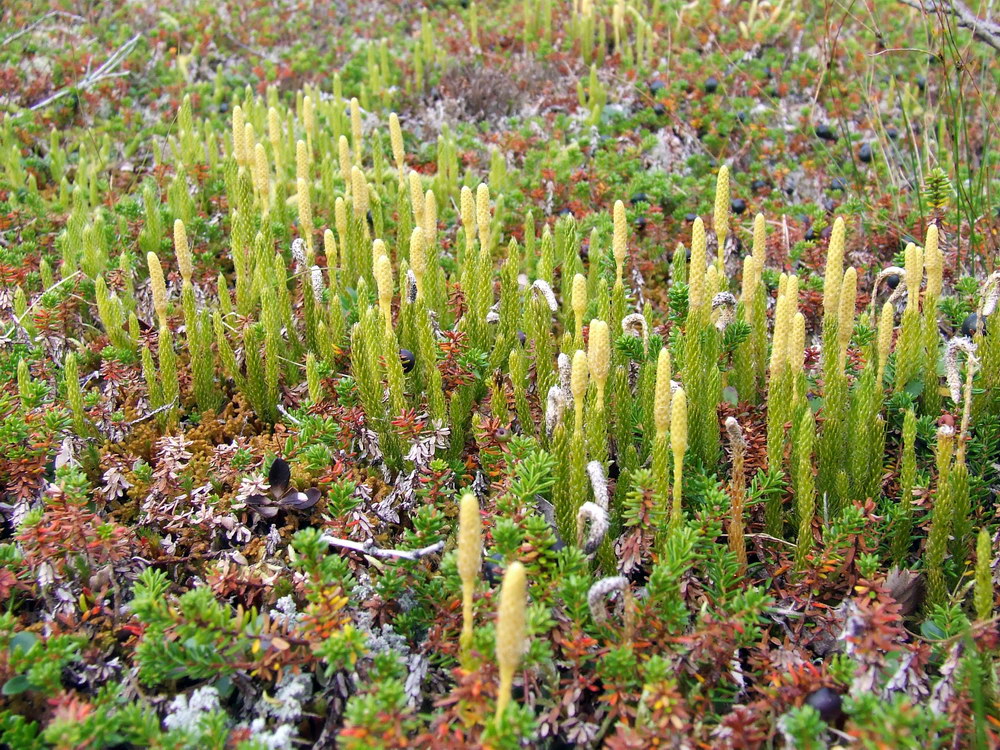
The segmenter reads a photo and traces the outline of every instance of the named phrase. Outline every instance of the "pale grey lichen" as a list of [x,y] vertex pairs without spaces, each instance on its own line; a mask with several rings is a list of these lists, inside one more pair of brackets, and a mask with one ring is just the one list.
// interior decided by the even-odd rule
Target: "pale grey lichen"
[[418,293],[418,288],[416,275],[412,269],[408,269],[406,275],[406,298],[408,303],[411,304],[415,303]]
[[623,333],[642,339],[644,343],[648,340],[648,324],[644,316],[639,313],[633,313],[624,317],[621,322]]
[[617,592],[627,592],[629,583],[625,576],[617,576],[602,579],[593,584],[588,592],[588,606],[595,624],[602,624],[608,620],[607,601],[610,596]]
[[298,673],[286,672],[277,685],[273,697],[266,697],[258,701],[256,708],[257,716],[269,716],[282,722],[296,723],[302,716],[304,712],[304,704],[310,700],[313,692],[312,677],[307,673]]
[[571,359],[567,353],[561,352],[557,358],[557,368],[559,376],[559,384],[562,389],[567,400],[572,399],[571,381],[572,377],[572,363]]
[[168,708],[168,713],[164,719],[164,726],[169,730],[178,730],[186,732],[198,732],[200,723],[206,714],[220,710],[220,703],[218,691],[213,686],[203,686],[194,690],[190,697],[183,693],[176,696],[171,702]]
[[275,602],[275,606],[269,610],[269,616],[273,623],[286,628],[291,628],[297,625],[304,618],[304,614],[298,612],[294,599],[290,594],[280,598]]
[[486,323],[491,324],[497,324],[500,322],[499,309],[500,303],[498,300],[489,310],[486,317]]
[[599,461],[595,460],[587,463],[587,471],[593,491],[596,504],[607,512],[609,501],[607,480],[604,474],[603,464]]
[[551,436],[557,424],[562,421],[563,416],[566,409],[567,403],[565,392],[559,385],[553,385],[549,390],[547,397],[545,417],[546,435]]
[[249,728],[255,745],[264,747],[268,750],[294,750],[297,731],[296,727],[290,724],[282,724],[270,730],[266,728],[265,718],[257,717],[251,723]]
[[971,378],[979,368],[979,360],[976,355],[977,348],[975,343],[970,339],[963,336],[951,338],[946,346],[945,363],[946,376],[952,400],[957,404],[962,401],[962,383],[958,358],[960,352],[964,353],[966,357],[967,376]]
[[607,512],[598,504],[589,501],[582,504],[577,513],[577,542],[586,555],[590,555],[597,551],[607,532],[609,527]]
[[310,270],[310,275],[312,291],[314,299],[317,303],[321,303],[324,287],[323,283],[322,272],[319,266],[313,265]]
[[713,297],[712,304],[712,311],[719,310],[719,316],[714,326],[721,332],[725,330],[735,319],[735,315],[737,303],[735,296],[728,292],[720,292]]
[[296,267],[297,272],[306,264],[306,246],[304,240],[301,238],[297,238],[292,242],[291,251]]
[[556,312],[558,307],[554,293],[550,285],[545,280],[537,279],[532,285],[532,291],[543,299],[552,313]]

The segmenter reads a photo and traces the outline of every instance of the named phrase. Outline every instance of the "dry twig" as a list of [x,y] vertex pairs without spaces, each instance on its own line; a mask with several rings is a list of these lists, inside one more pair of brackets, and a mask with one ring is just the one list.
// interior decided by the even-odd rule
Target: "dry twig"
[[127,72],[113,72],[131,52],[143,35],[137,33],[113,53],[100,67],[84,76],[80,81],[73,85],[65,87],[43,100],[30,107],[30,111],[36,111],[43,108],[67,95],[74,90],[85,90],[96,84],[108,79],[127,76]]
[[83,17],[63,11],[54,10],[46,13],[31,24],[5,38],[0,44],[0,47],[4,47],[17,39],[30,33],[51,17],[62,16],[77,22],[82,23],[86,20]]
[[393,558],[398,558],[410,560],[416,560],[440,551],[444,546],[444,542],[440,541],[426,547],[413,550],[382,549],[377,547],[371,541],[363,543],[324,535],[321,539],[326,543],[360,552],[369,556],[382,559]]
[[946,0],[946,2],[935,2],[931,0],[898,0],[903,4],[926,13],[945,14],[955,17],[957,21],[957,25],[971,30],[975,38],[985,43],[1000,52],[1000,23],[987,19],[980,18],[967,6],[959,0]]

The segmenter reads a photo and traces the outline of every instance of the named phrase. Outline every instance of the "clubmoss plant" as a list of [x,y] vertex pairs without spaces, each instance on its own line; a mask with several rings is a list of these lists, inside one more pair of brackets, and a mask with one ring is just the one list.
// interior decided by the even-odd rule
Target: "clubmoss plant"
[[[367,747],[617,745],[761,746],[776,737],[817,748],[837,734],[871,747],[986,745],[994,723],[994,523],[989,491],[1000,479],[1000,273],[977,273],[991,250],[989,190],[990,127],[931,128],[971,86],[988,91],[988,58],[937,28],[941,14],[894,15],[875,2],[855,43],[907,46],[913,19],[925,19],[930,54],[961,65],[928,66],[921,56],[894,55],[886,89],[871,89],[869,112],[891,113],[905,133],[894,140],[879,117],[865,124],[880,140],[856,144],[825,125],[799,133],[774,120],[800,82],[830,69],[856,75],[850,44],[815,59],[822,10],[806,5],[687,4],[576,1],[561,15],[550,0],[528,0],[506,14],[473,7],[456,18],[432,4],[415,14],[349,18],[321,45],[300,17],[247,12],[239,39],[265,40],[279,64],[233,57],[208,78],[188,53],[220,47],[210,8],[184,6],[174,37],[143,35],[144,74],[91,83],[76,70],[83,58],[134,69],[135,58],[103,52],[131,23],[61,17],[38,24],[20,7],[0,49],[8,115],[0,123],[0,365],[10,384],[0,395],[0,483],[13,543],[0,545],[1,747],[324,745]],[[784,655],[841,632],[843,648],[812,653],[815,669],[784,669]],[[56,22],[68,43],[46,58],[45,77],[25,64]],[[703,147],[676,164],[678,143],[663,117],[689,124]],[[829,86],[817,92],[816,109],[855,122],[856,96],[831,102]],[[76,619],[94,636],[88,646],[36,625]],[[108,689],[121,674],[135,674],[164,700]],[[527,99],[537,86],[571,94],[536,114]],[[919,178],[927,153],[938,163],[922,193],[895,182]],[[923,621],[903,623],[920,608],[911,576],[929,580]],[[832,178],[822,202],[841,200],[839,218],[812,203],[816,185]],[[732,28],[694,56],[699,28]],[[463,33],[477,44],[474,65],[454,58]],[[749,184],[737,190],[729,166],[712,166],[735,154]],[[801,27],[804,53],[791,55],[783,30]],[[233,702],[230,682],[267,700]],[[928,642],[906,638],[902,624],[922,626]],[[874,210],[845,186],[871,187]],[[43,363],[65,361],[54,388]],[[951,181],[964,210],[946,212]],[[476,623],[491,597],[499,617]],[[512,689],[526,664],[523,701]],[[586,68],[551,64],[581,56]]]
[[731,496],[731,514],[728,527],[729,545],[739,564],[740,575],[745,576],[748,564],[744,533],[744,505],[746,497],[745,482],[745,464],[746,444],[741,427],[735,417],[727,417],[725,427],[732,457],[732,472],[730,488]]
[[590,322],[587,359],[590,379],[594,387],[594,396],[591,407],[592,420],[588,428],[588,442],[591,456],[603,461],[607,454],[607,418],[605,406],[605,396],[611,364],[611,348],[609,328],[606,322],[595,319]]
[[989,533],[985,528],[981,528],[977,536],[974,596],[974,607],[978,621],[986,621],[993,617],[995,594],[992,569],[993,558],[992,543]]
[[77,360],[74,354],[71,352],[66,354],[64,362],[63,380],[67,399],[73,417],[74,429],[79,436],[85,434],[87,419],[84,410],[83,394],[80,386]]
[[907,302],[903,313],[897,347],[896,378],[896,389],[900,390],[906,387],[913,379],[922,374],[924,361],[923,344],[926,337],[921,324],[919,306],[920,290],[923,273],[923,256],[920,249],[910,242],[905,251],[905,284],[907,292]]
[[[793,385],[791,372],[787,362],[788,346],[795,314],[795,297],[797,293],[797,278],[784,278],[784,290],[780,288],[774,315],[774,329],[770,359],[767,401],[769,406],[767,420],[767,447],[768,465],[772,471],[782,471],[785,446],[785,424],[790,416],[789,408]],[[765,511],[768,534],[781,537],[782,533],[781,499],[776,494],[769,498]]]
[[526,611],[527,585],[526,571],[522,563],[514,561],[508,568],[504,576],[499,601],[496,630],[496,653],[500,676],[495,719],[495,723],[500,727],[511,698],[513,679],[527,646]]
[[478,500],[472,493],[465,493],[460,500],[458,540],[457,550],[459,575],[462,582],[463,621],[460,645],[463,660],[468,661],[473,637],[473,597],[480,574],[482,551],[482,524]]
[[902,435],[903,439],[902,452],[899,464],[900,488],[900,497],[893,520],[892,556],[896,565],[902,567],[905,563],[910,548],[913,522],[913,492],[915,488],[916,474],[917,469],[915,447],[917,428],[917,421],[913,409],[907,411],[904,417]]
[[937,476],[935,500],[930,529],[928,535],[924,561],[927,574],[927,603],[929,607],[947,604],[948,597],[944,567],[944,562],[953,520],[953,505],[950,479],[955,439],[955,429],[947,425],[938,427],[936,453]]
[[806,566],[813,546],[812,527],[816,503],[816,492],[812,460],[813,447],[815,438],[815,422],[811,410],[805,409],[796,427],[795,434],[797,461],[795,477],[796,493],[796,509],[798,520],[798,530],[795,559],[796,570],[803,571]]
[[668,433],[670,428],[672,391],[670,353],[665,347],[660,350],[657,358],[653,416],[653,425],[654,435],[652,449],[652,467],[654,486],[664,509],[669,508],[671,439]]
[[720,273],[724,273],[726,256],[726,242],[729,231],[730,209],[730,186],[729,167],[724,164],[719,169],[717,176],[713,216],[713,228],[717,237],[718,249],[717,269]]
[[672,529],[677,529],[682,521],[683,468],[685,455],[688,447],[688,414],[686,393],[683,388],[678,388],[672,396],[671,405],[670,432],[671,448],[673,455],[673,482],[672,503],[670,517],[670,525]]

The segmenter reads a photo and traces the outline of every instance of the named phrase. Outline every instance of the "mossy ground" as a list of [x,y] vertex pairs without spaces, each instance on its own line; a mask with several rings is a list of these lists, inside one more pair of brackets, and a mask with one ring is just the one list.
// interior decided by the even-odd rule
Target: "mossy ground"
[[[999,70],[993,50],[943,14],[918,12],[900,3],[527,2],[131,3],[115,6],[10,1],[0,15],[0,482],[4,526],[0,546],[0,744],[21,747],[825,747],[994,747],[998,741],[995,574],[1000,445],[1000,324],[992,325],[1000,231],[997,128]],[[501,578],[515,560],[527,568],[526,640],[508,709],[497,686],[515,648],[494,649]],[[456,549],[460,496],[479,498],[485,560],[474,587],[472,639],[461,647],[463,587]],[[603,507],[607,531],[588,555],[576,515],[584,502]],[[687,409],[656,415],[672,380],[686,392]],[[592,321],[610,324],[610,352],[593,352]],[[844,268],[857,269],[855,305],[838,291]],[[592,350],[573,378],[556,357]],[[393,111],[402,123],[402,165],[388,120]],[[643,332],[622,319],[643,315]]]

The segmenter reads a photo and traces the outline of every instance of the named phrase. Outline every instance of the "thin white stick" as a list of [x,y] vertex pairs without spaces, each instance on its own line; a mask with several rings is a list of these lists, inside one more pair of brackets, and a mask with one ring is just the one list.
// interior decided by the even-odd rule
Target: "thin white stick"
[[444,540],[440,541],[426,547],[414,550],[408,550],[382,549],[374,546],[372,542],[362,543],[325,535],[320,538],[325,543],[350,549],[377,558],[398,558],[412,560],[417,560],[428,555],[438,552],[444,547]]
[[80,81],[73,85],[65,87],[38,103],[30,107],[30,111],[36,111],[43,108],[67,95],[75,89],[84,90],[104,80],[127,76],[127,72],[118,73],[112,72],[132,50],[141,38],[143,34],[137,34],[119,48],[96,70],[87,74]]

